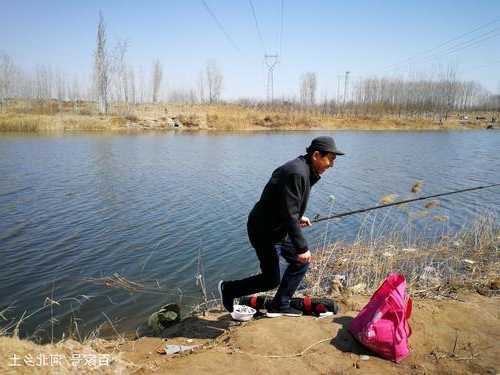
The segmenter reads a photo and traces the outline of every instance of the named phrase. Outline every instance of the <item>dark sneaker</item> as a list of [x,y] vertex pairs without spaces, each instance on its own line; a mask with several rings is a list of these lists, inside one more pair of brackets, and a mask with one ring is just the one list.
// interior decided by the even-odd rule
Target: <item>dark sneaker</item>
[[233,312],[234,297],[228,296],[224,291],[224,281],[220,280],[218,284],[218,289],[221,300],[221,302],[225,309],[229,312]]
[[292,307],[278,309],[273,307],[270,307],[267,311],[266,316],[270,318],[285,316],[294,317],[299,317],[303,315],[303,312],[299,310]]

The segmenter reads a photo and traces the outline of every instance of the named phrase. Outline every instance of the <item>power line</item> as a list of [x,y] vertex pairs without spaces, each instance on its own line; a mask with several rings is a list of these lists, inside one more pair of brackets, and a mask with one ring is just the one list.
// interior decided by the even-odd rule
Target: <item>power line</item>
[[457,45],[451,47],[442,53],[449,54],[454,53],[462,50],[479,44],[486,40],[493,38],[499,35],[500,35],[500,27],[495,29],[494,29],[482,34],[475,38],[469,40],[461,44]]
[[233,47],[234,48],[239,52],[241,52],[240,48],[238,46],[231,37],[224,27],[215,14],[210,8],[206,2],[205,0],[201,0],[206,10],[213,19],[226,38]]
[[283,37],[284,19],[284,0],[281,0],[281,17],[280,28],[279,47],[279,55],[281,59],[282,53],[282,43]]
[[250,8],[251,6],[252,13],[257,31],[261,44],[262,47],[264,51],[264,54],[266,54],[266,50],[265,45],[259,25],[256,14],[254,6],[252,0],[249,0]]
[[399,65],[408,63],[421,55],[426,55],[441,48],[442,47],[462,38],[466,36],[474,33],[479,30],[491,25],[499,21],[500,21],[500,18],[494,20],[481,25],[467,32],[441,43],[436,46],[426,50],[418,53],[406,59],[405,59],[398,63],[388,66],[388,69],[399,66]]
[[422,55],[429,55],[429,53],[433,52],[440,49],[445,46],[453,42],[461,39],[466,36],[474,33],[477,31],[485,28],[500,21],[500,18],[498,18],[493,20],[479,26],[465,33],[459,35],[437,45],[429,49],[420,52],[416,54],[397,63],[390,65],[382,70],[392,70],[397,68],[402,65],[405,65],[415,59]]
[[467,48],[475,46],[487,40],[495,37],[499,35],[500,27],[483,33],[473,38],[466,41],[461,42],[449,47],[442,51],[431,55],[426,57],[423,61],[431,60],[438,57],[443,56],[449,55],[463,50]]
[[419,63],[424,63],[438,58],[447,56],[461,51],[468,48],[477,46],[487,40],[491,39],[500,35],[500,28],[495,29],[491,30],[466,41],[453,45],[442,51],[425,57]]

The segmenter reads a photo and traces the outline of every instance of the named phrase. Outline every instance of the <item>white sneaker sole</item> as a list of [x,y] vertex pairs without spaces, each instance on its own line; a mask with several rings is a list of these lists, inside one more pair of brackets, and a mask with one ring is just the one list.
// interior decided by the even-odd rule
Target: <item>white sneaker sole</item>
[[266,315],[267,317],[272,318],[280,317],[284,316],[291,317],[301,317],[302,315],[302,314],[284,313],[273,313],[267,312]]

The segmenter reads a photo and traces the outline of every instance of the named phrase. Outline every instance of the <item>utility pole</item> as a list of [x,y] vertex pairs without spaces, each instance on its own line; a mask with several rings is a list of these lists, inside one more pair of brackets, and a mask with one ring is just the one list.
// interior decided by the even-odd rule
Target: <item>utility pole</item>
[[266,54],[264,55],[265,61],[265,63],[268,69],[267,80],[266,88],[267,102],[273,102],[274,92],[273,71],[278,62],[278,55],[276,54],[270,55]]
[[337,86],[336,99],[337,105],[338,107],[340,102],[340,98],[341,80],[341,76],[339,75],[337,75]]
[[345,108],[347,94],[348,90],[348,79],[350,72],[346,70],[345,75],[344,90],[343,105]]

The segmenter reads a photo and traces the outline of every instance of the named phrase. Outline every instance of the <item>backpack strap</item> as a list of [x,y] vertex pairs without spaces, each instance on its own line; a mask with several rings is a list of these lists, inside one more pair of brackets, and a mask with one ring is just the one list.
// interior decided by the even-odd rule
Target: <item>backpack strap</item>
[[[402,330],[404,329],[404,333],[409,337],[408,330],[405,328],[408,326],[406,322],[406,309],[401,308],[390,294],[386,299],[386,303],[391,305],[395,318],[396,316],[397,324],[396,328],[394,331],[394,337],[395,341],[399,344],[403,339],[403,334]],[[403,323],[403,328],[401,327],[401,323]]]
[[410,337],[412,335],[412,331],[411,327],[408,322],[408,321],[411,316],[413,309],[413,299],[410,297],[408,297],[408,299],[405,310],[405,329],[408,337]]

